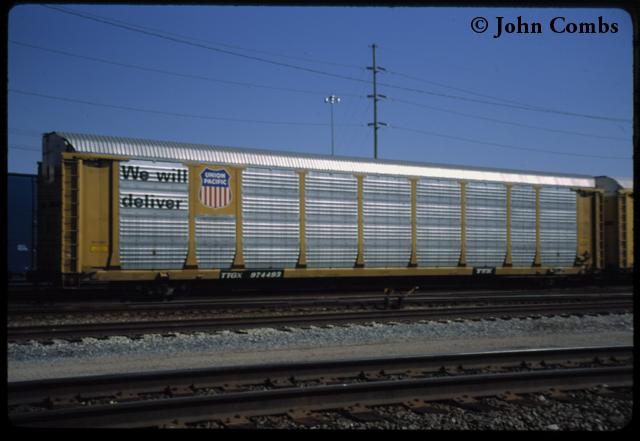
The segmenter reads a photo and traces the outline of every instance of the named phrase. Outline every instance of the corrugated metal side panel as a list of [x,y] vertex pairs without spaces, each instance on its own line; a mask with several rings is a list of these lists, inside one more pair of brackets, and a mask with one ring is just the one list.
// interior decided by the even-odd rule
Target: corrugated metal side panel
[[307,266],[311,268],[350,268],[354,266],[357,255],[358,220],[357,215],[358,204],[357,199],[357,180],[353,175],[332,173],[310,172],[305,177],[305,237]]
[[365,267],[407,267],[411,256],[411,184],[407,179],[388,176],[366,176],[363,181],[363,209],[364,245]]
[[513,186],[511,194],[511,240],[512,266],[530,267],[533,263],[535,257],[536,245],[536,218],[535,191],[533,187],[527,186]]
[[419,266],[457,266],[461,251],[461,199],[460,184],[453,180],[420,179],[417,183],[416,190],[417,257]]
[[586,176],[533,174],[522,171],[502,170],[487,170],[432,164],[416,164],[393,161],[374,161],[364,158],[341,158],[305,155],[292,152],[275,152],[183,143],[69,133],[57,133],[72,144],[76,151],[93,153],[108,154],[150,159],[250,166],[256,167],[301,169],[331,172],[410,176],[449,179],[460,179],[535,184],[557,186],[594,187],[595,179]]
[[[121,162],[120,179],[120,260],[123,269],[181,269],[185,263],[188,247],[188,232],[189,198],[188,183],[162,182],[158,180],[158,173],[172,173],[176,170],[189,170],[180,163],[140,161]],[[128,174],[129,180],[124,177],[123,166],[130,174],[135,170],[138,178],[143,171],[148,173],[148,181],[130,178],[134,175]],[[172,209],[168,209],[166,204],[168,200],[174,201]],[[162,208],[158,207],[158,201],[165,201]],[[136,207],[136,200],[142,205]]]
[[466,248],[467,266],[489,266],[493,267],[502,266],[506,252],[506,189],[505,185],[480,182],[469,182],[466,187]]
[[541,262],[543,266],[573,266],[575,262],[577,243],[576,195],[574,191],[564,188],[542,187],[540,193],[540,210]]
[[236,225],[235,216],[195,216],[195,228],[196,254],[198,262],[198,267],[207,269],[216,268],[226,269],[231,267],[236,249]]
[[299,176],[295,171],[278,169],[248,168],[243,172],[242,177],[243,243],[245,266],[249,268],[292,268],[296,266],[299,253]]

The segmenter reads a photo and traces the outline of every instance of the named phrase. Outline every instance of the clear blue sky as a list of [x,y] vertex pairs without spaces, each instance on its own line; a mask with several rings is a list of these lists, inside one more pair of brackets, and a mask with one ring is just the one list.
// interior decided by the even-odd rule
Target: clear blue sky
[[[378,93],[388,96],[379,102],[379,121],[389,124],[379,130],[379,158],[384,159],[595,175],[632,177],[632,24],[629,15],[620,9],[339,7],[51,5],[68,13],[38,5],[20,5],[9,11],[8,76],[8,171],[35,174],[41,142],[39,134],[55,130],[329,155],[331,147],[330,105],[323,100],[333,92],[343,99],[334,106],[336,156],[373,157],[372,111],[371,86],[371,43],[377,44],[377,63],[388,71],[378,74]],[[610,28],[608,33],[553,33],[548,26],[554,17],[566,17],[556,24],[592,22],[599,31],[599,16]],[[498,15],[506,22],[540,22],[542,33],[504,33],[496,39]],[[471,31],[471,21],[476,17],[486,17],[489,27],[483,34]],[[123,27],[139,29],[147,33],[134,32]]]

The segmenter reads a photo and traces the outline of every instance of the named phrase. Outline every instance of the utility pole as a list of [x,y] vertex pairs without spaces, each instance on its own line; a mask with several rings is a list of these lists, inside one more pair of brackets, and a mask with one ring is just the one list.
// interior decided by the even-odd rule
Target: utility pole
[[376,65],[376,45],[374,44],[370,47],[372,47],[373,63],[373,67],[367,67],[367,69],[372,70],[373,74],[373,95],[368,95],[368,98],[373,98],[374,103],[373,107],[374,117],[374,122],[367,125],[369,126],[373,126],[374,130],[374,159],[377,159],[378,155],[378,140],[377,133],[379,126],[386,126],[387,124],[382,122],[378,122],[377,115],[377,103],[380,98],[386,98],[386,95],[378,94],[377,91],[376,74],[380,71],[385,71],[385,69]]

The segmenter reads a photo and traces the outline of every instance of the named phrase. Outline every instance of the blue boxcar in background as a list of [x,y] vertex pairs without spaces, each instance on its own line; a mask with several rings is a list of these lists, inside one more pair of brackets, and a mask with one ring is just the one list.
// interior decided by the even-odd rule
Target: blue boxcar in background
[[28,174],[8,173],[7,192],[7,241],[8,247],[7,254],[9,279],[23,279],[29,271],[35,270],[36,254],[35,250],[37,221],[36,211],[37,205],[37,176]]

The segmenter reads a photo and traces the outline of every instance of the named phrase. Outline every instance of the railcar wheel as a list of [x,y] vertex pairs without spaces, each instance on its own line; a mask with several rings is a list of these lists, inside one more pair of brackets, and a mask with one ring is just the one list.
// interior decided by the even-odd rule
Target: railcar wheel
[[175,289],[175,287],[170,285],[169,283],[160,283],[156,288],[156,294],[161,298],[166,301],[168,301],[172,300],[174,295]]
[[556,279],[548,277],[549,278],[544,278],[540,281],[542,289],[551,289],[555,287],[556,285]]

